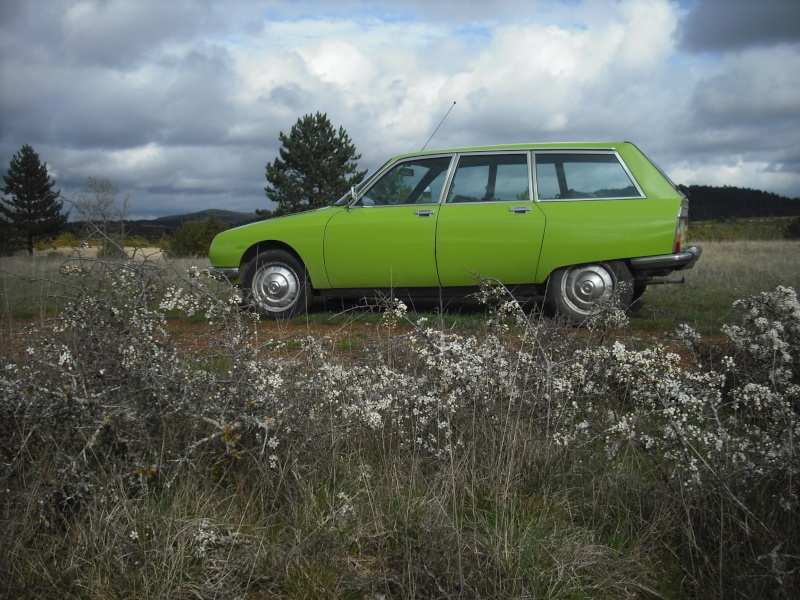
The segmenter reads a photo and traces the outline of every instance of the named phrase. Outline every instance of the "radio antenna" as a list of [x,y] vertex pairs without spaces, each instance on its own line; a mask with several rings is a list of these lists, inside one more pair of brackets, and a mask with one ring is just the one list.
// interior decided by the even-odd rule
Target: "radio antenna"
[[445,115],[439,123],[436,128],[433,132],[430,137],[420,151],[424,151],[428,144],[434,136],[452,110],[456,104],[455,100]]

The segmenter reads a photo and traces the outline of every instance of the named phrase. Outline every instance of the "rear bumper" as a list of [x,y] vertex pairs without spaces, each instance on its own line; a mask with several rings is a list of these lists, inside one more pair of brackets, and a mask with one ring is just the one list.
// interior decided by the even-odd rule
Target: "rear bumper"
[[692,268],[702,254],[702,249],[698,246],[691,246],[686,251],[672,254],[636,258],[629,260],[634,271],[642,271],[647,272],[668,270],[666,271],[684,270]]

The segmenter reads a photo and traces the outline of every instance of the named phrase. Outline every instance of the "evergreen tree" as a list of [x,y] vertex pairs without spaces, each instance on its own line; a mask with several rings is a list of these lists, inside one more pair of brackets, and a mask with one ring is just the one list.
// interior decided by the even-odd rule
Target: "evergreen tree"
[[[325,114],[317,113],[313,115],[308,114],[299,119],[288,136],[281,131],[279,138],[283,144],[279,151],[280,156],[266,166],[266,177],[271,186],[265,188],[267,197],[279,204],[273,214],[277,216],[325,206],[337,199],[362,180],[367,171],[357,171],[357,160],[361,158],[344,129],[335,130]],[[262,214],[269,214],[268,211],[258,211]]]
[[9,194],[10,198],[2,198],[0,205],[0,216],[17,236],[24,238],[29,254],[33,254],[34,238],[56,235],[65,229],[68,217],[61,212],[63,203],[58,200],[60,192],[51,190],[56,182],[50,179],[47,172],[46,164],[41,162],[39,156],[30,145],[24,145],[12,158],[7,174],[3,176],[5,185],[2,189],[3,194]]

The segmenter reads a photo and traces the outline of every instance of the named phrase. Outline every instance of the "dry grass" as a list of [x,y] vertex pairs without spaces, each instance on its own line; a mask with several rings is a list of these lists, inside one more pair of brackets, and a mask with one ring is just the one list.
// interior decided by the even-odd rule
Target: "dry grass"
[[685,278],[685,284],[652,286],[648,289],[632,319],[633,328],[652,329],[669,329],[679,322],[685,322],[707,333],[718,333],[721,325],[731,318],[731,306],[735,300],[782,285],[800,289],[800,241],[738,241],[734,242],[699,242],[703,249],[703,255],[694,268],[682,274]]

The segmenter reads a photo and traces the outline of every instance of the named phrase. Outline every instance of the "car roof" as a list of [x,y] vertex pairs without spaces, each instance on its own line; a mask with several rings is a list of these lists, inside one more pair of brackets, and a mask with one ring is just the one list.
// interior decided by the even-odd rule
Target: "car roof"
[[623,146],[631,146],[631,142],[553,142],[549,143],[520,143],[437,149],[406,153],[395,156],[391,163],[396,160],[414,156],[427,155],[478,152],[537,150],[595,150],[599,149],[606,150],[615,150]]

